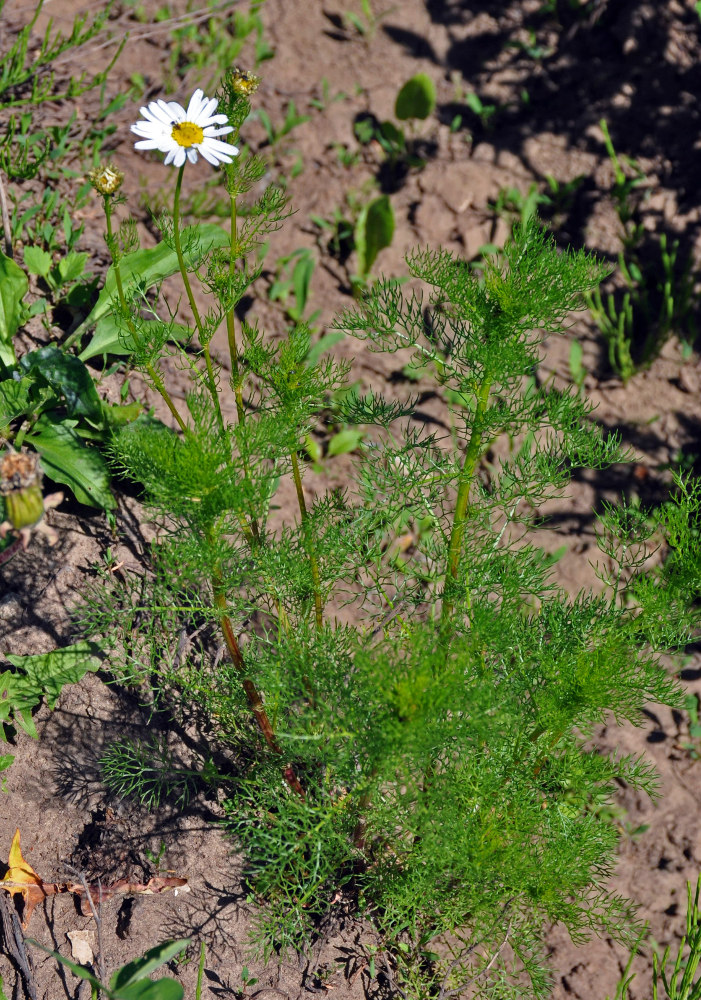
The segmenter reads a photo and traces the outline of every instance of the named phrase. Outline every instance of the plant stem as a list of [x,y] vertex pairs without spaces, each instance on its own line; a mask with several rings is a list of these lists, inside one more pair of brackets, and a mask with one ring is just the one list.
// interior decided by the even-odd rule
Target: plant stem
[[[255,684],[247,674],[246,664],[234,631],[228,612],[220,569],[217,565],[212,574],[211,582],[215,607],[221,613],[220,620],[224,640],[232,662],[240,677],[243,689],[260,731],[269,749],[278,756],[282,756],[283,752],[277,740],[271,723],[266,711],[260,694]],[[288,763],[283,770],[283,775],[289,787],[303,799],[306,795],[292,765]],[[213,542],[213,531],[207,532],[209,543]]]
[[314,592],[314,599],[316,627],[320,630],[323,626],[323,610],[319,569],[309,517],[303,492],[299,466],[296,453],[292,451],[290,455],[294,480],[301,517],[304,536],[311,569]]
[[[470,490],[474,477],[477,463],[480,456],[483,433],[483,419],[487,409],[491,387],[491,380],[486,376],[477,393],[477,403],[472,426],[472,430],[461,473],[453,524],[449,545],[444,593],[449,592],[457,582],[459,565],[465,526],[467,518]],[[454,607],[454,600],[449,596],[444,596],[441,617],[441,628],[446,629],[451,619]],[[466,591],[469,604],[469,581],[466,581]]]
[[[234,309],[232,307],[227,313],[226,319],[228,344],[230,357],[231,369],[235,390],[237,413],[239,422],[243,422],[245,418],[245,412],[243,407],[242,392],[239,377],[238,349],[236,341]],[[235,262],[237,239],[237,213],[236,196],[230,193],[230,251],[229,274],[231,280],[235,272]]]
[[21,537],[19,537],[0,552],[0,565],[1,565],[10,560],[16,553],[22,549],[23,545],[23,541]]
[[9,212],[4,183],[2,178],[2,174],[0,171],[0,216],[3,228],[5,251],[5,255],[11,259],[14,257],[12,239],[12,233]]
[[179,168],[174,197],[173,222],[173,232],[175,249],[183,282],[199,335],[205,359],[208,387],[214,403],[220,429],[223,433],[225,428],[208,341],[205,335],[203,325],[190,283],[182,251],[180,236],[180,196],[184,169],[184,165]]
[[[239,373],[238,350],[236,339],[234,307],[227,311],[226,320],[227,336],[238,421],[243,425],[247,417],[243,403],[242,391]],[[235,272],[235,263],[237,243],[237,217],[236,196],[230,193],[230,250],[229,273],[231,280]],[[260,532],[256,516],[251,516],[251,523],[250,527],[252,538],[256,543],[260,543]],[[247,455],[242,455],[244,475],[246,481],[250,480],[250,473]]]
[[[130,333],[138,349],[143,347],[140,337],[129,315],[122,281],[118,255],[116,251],[112,225],[111,196],[105,195],[103,199],[107,232],[107,243],[113,263],[116,284],[120,305]],[[145,365],[148,374],[154,386],[165,402],[181,430],[186,433],[187,427],[164,384],[161,374],[149,360]]]

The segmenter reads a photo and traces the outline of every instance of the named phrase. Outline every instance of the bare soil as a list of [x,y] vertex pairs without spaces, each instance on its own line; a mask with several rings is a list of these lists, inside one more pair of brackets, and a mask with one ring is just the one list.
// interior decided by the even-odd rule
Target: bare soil
[[[394,243],[379,256],[378,268],[391,275],[404,273],[403,254],[417,244],[444,245],[472,259],[482,244],[503,241],[509,226],[490,206],[502,188],[547,188],[547,175],[564,184],[583,174],[569,203],[551,220],[559,242],[587,247],[614,261],[621,244],[611,196],[614,177],[598,122],[605,117],[618,152],[636,159],[646,173],[643,221],[651,248],[662,233],[680,241],[680,255],[699,255],[698,96],[701,61],[700,24],[692,0],[653,4],[631,0],[558,3],[559,22],[540,0],[399,0],[364,40],[343,19],[353,0],[267,0],[262,13],[274,58],[263,64],[257,101],[278,125],[290,100],[310,119],[275,147],[270,174],[289,177],[298,162],[303,169],[288,181],[295,214],[272,239],[260,288],[248,306],[273,336],[286,322],[267,294],[277,258],[303,246],[317,254],[310,309],[320,309],[320,332],[349,300],[348,273],[310,218],[348,211],[345,196],[365,197],[378,186],[390,192],[397,222]],[[369,980],[365,948],[373,942],[367,930],[340,909],[300,958],[261,966],[247,957],[246,931],[253,911],[242,886],[240,860],[217,826],[218,802],[199,799],[186,809],[147,811],[107,793],[97,765],[101,750],[114,735],[143,733],[165,725],[101,676],[90,676],[64,691],[55,710],[37,713],[38,742],[19,734],[0,807],[0,854],[4,857],[18,826],[26,859],[47,880],[60,879],[67,863],[104,882],[126,877],[141,881],[166,870],[188,879],[190,891],[112,900],[102,906],[101,955],[108,970],[169,937],[187,936],[207,946],[204,996],[238,996],[243,964],[260,980],[247,996],[300,998],[313,993],[352,998],[400,996],[387,979]],[[579,315],[565,337],[550,338],[540,376],[568,380],[569,343],[579,337],[588,373],[584,385],[603,427],[617,430],[636,456],[632,464],[575,477],[567,499],[547,506],[538,541],[548,551],[567,546],[556,573],[571,594],[598,583],[590,561],[596,558],[593,512],[620,494],[654,505],[667,496],[670,465],[698,469],[701,367],[697,353],[685,360],[673,339],[653,366],[623,387],[610,370],[599,334],[586,314]],[[622,787],[615,813],[623,834],[614,888],[639,902],[655,942],[674,945],[682,933],[686,886],[701,869],[701,763],[688,735],[688,715],[650,705],[640,728],[608,726],[597,735],[598,745],[649,757],[661,773],[661,797],[656,804]],[[0,570],[0,648],[7,653],[41,653],[73,640],[70,610],[108,545],[127,566],[143,561],[147,531],[134,498],[121,496],[115,537],[101,515],[67,502],[48,516],[60,536],[53,549],[39,539]],[[388,172],[379,146],[359,147],[352,130],[358,115],[391,118],[398,87],[420,70],[435,80],[438,110],[418,131],[424,167]],[[148,87],[142,103],[160,96],[167,34],[149,20],[139,24],[125,5],[80,58],[89,69],[105,61],[108,38],[133,33],[108,82],[107,98],[126,89],[132,73],[143,73]],[[605,938],[576,949],[560,927],[547,935],[556,974],[554,996],[598,1000],[612,993],[628,956]],[[117,115],[109,154],[127,175],[125,189],[146,244],[155,242],[145,205],[170,188],[169,169],[134,152],[128,127],[139,107],[128,103]],[[95,922],[78,914],[69,896],[56,896],[34,913],[29,934],[70,958],[68,932],[87,929],[97,947]],[[402,373],[405,358],[362,352],[346,340],[335,350],[354,361],[353,378],[394,396],[417,390]],[[39,997],[77,997],[80,982],[34,949],[35,977]],[[107,266],[98,204],[82,212],[94,271]],[[45,12],[67,29],[77,12],[95,9],[76,0],[52,0]],[[445,405],[429,384],[419,383],[423,420],[443,421]],[[631,1000],[650,995],[650,948],[635,963]],[[0,955],[0,972],[8,995],[21,996],[25,985],[12,958]],[[29,4],[7,3],[0,45],[30,16]],[[690,647],[681,675],[690,692],[701,692],[701,655]],[[196,973],[195,948],[187,963],[170,967],[192,997]],[[498,108],[486,124],[465,103],[465,90]],[[185,174],[190,194],[212,176],[203,160]],[[77,99],[78,128],[95,117],[97,95]],[[263,128],[254,122],[244,138],[266,150]],[[184,102],[199,80],[189,75],[172,96]],[[359,153],[349,166],[339,162],[338,145]],[[348,476],[348,464],[329,465],[332,479]],[[323,489],[324,479],[307,476],[309,490]],[[66,107],[49,108],[41,114],[63,116]]]

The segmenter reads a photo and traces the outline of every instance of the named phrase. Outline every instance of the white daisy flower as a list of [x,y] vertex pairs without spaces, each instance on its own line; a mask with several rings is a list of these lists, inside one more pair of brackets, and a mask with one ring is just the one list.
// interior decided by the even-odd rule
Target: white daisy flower
[[212,165],[217,166],[221,163],[230,163],[239,151],[237,147],[215,137],[233,132],[233,127],[228,124],[226,114],[213,114],[218,104],[217,98],[205,98],[202,89],[197,89],[192,96],[186,111],[180,104],[159,99],[140,109],[143,119],[131,126],[131,131],[144,138],[134,144],[136,149],[156,149],[167,155],[164,162],[181,168],[187,160],[193,163],[197,162],[198,152]]

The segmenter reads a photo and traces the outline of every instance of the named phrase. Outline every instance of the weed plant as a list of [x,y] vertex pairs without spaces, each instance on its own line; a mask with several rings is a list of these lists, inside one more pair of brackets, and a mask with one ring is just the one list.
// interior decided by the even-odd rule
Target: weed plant
[[[250,112],[250,78],[234,72],[219,93],[220,119],[198,91],[188,109],[153,101],[141,144],[164,153],[176,171],[172,214],[160,218],[164,252],[176,256],[193,317],[187,349],[172,339],[174,317],[149,288],[159,286],[146,251],[127,246],[114,224],[114,191],[102,190],[112,263],[109,307],[118,320],[122,349],[164,399],[172,426],[144,416],[113,433],[114,469],[143,486],[143,501],[159,530],[144,572],[106,572],[85,605],[84,626],[109,644],[114,675],[159,708],[203,718],[203,780],[215,784],[224,802],[225,828],[246,854],[250,902],[255,904],[253,943],[265,955],[303,947],[319,917],[343,901],[374,924],[383,944],[369,967],[406,998],[446,997],[470,987],[492,997],[546,996],[550,984],[541,939],[545,924],[561,920],[577,942],[601,932],[632,941],[638,932],[633,905],[606,888],[615,860],[617,833],[605,810],[620,781],[654,795],[657,777],[646,759],[595,751],[595,727],[608,718],[639,723],[646,701],[682,704],[681,688],[660,663],[660,654],[684,645],[698,624],[700,488],[679,477],[670,503],[652,515],[626,504],[605,507],[600,525],[601,589],[569,597],[551,578],[551,562],[527,533],[543,502],[564,492],[575,468],[601,469],[625,458],[616,436],[601,433],[582,394],[535,382],[542,337],[560,332],[570,310],[597,287],[607,269],[585,252],[560,251],[532,217],[478,272],[447,250],[423,248],[408,254],[409,285],[381,278],[334,325],[376,352],[398,352],[429,368],[449,403],[450,429],[437,433],[418,418],[415,401],[389,402],[378,392],[347,391],[350,365],[310,350],[310,331],[302,321],[275,337],[236,317],[236,307],[257,275],[256,246],[289,213],[284,194],[270,187],[241,214],[241,203],[266,171],[257,156],[235,156],[238,131]],[[347,425],[365,429],[348,488],[309,495],[304,488],[304,442],[317,427],[332,393]],[[184,172],[199,152],[220,164],[230,202],[230,231],[215,239],[211,227],[183,227],[180,203]],[[122,740],[106,755],[111,783],[139,794],[139,760],[144,758],[143,797],[162,792],[150,754]],[[173,395],[163,372],[171,354],[191,380],[184,404]],[[482,470],[487,451],[502,437],[512,442],[506,458]],[[223,325],[230,353],[225,364],[211,355],[210,340]],[[194,284],[210,295],[207,313],[199,309]],[[652,568],[647,557],[657,546],[665,556]],[[163,771],[177,787],[170,758]]]
[[626,383],[634,374],[650,366],[670,337],[677,334],[688,352],[697,335],[694,317],[694,277],[692,273],[693,260],[690,256],[685,262],[679,259],[679,240],[668,241],[666,233],[662,232],[657,239],[653,254],[644,254],[645,229],[640,218],[639,192],[644,189],[647,179],[643,170],[636,161],[618,155],[613,145],[606,121],[602,119],[599,123],[603,133],[605,147],[614,171],[613,199],[621,230],[622,251],[618,254],[618,266],[625,289],[621,294],[610,293],[604,298],[597,288],[588,297],[588,303],[594,319],[605,339],[611,368]]

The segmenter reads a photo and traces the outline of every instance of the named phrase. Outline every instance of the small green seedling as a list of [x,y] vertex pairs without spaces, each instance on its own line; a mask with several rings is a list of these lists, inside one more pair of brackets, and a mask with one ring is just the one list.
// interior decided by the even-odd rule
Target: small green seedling
[[697,760],[701,758],[701,701],[696,693],[689,693],[685,698],[684,707],[689,717],[688,734],[689,740],[681,745],[689,752],[692,759]]
[[410,168],[420,168],[425,163],[418,151],[419,139],[415,123],[427,120],[436,108],[436,93],[435,84],[427,74],[420,73],[412,77],[400,88],[395,101],[395,117],[400,123],[408,122],[411,135],[407,136],[402,126],[388,120],[380,122],[372,114],[357,119],[354,127],[355,135],[362,146],[376,141],[385,154],[385,164],[391,181],[396,184]]
[[579,340],[575,339],[571,342],[568,362],[570,375],[572,381],[581,391],[587,374],[587,370],[583,363],[583,349]]
[[[701,978],[697,974],[701,958],[701,875],[694,890],[691,883],[687,883],[686,931],[674,949],[676,953],[672,965],[672,945],[668,945],[660,957],[660,949],[652,941],[652,977],[651,992],[652,1000],[701,1000]],[[613,1000],[628,1000],[630,987],[636,975],[631,971],[633,961],[644,940],[649,937],[647,924],[638,935],[631,948],[630,957],[621,977]]]
[[493,120],[495,116],[500,109],[499,105],[495,104],[485,103],[476,92],[467,92],[464,96],[465,103],[472,112],[478,117],[481,124],[485,131],[490,131],[493,126]]
[[537,215],[540,206],[551,204],[548,196],[540,191],[537,183],[531,183],[526,195],[517,187],[501,188],[498,193],[496,199],[488,202],[488,207],[495,215],[508,219],[511,225],[518,219],[523,225],[531,218]]
[[361,12],[346,11],[343,15],[343,22],[355,31],[362,40],[369,43],[373,38],[382,20],[397,9],[396,5],[389,8],[378,14],[373,13],[371,0],[359,0]]
[[[46,654],[20,655],[5,654],[3,658],[10,666],[0,673],[0,741],[7,743],[19,728],[35,739],[39,738],[32,716],[44,699],[52,710],[62,690],[67,684],[78,683],[87,672],[95,672],[100,669],[104,656],[99,646],[93,642],[82,641]],[[11,753],[0,756],[0,771],[7,769],[15,759]]]
[[[184,78],[199,82],[207,90],[217,85],[228,70],[237,64],[245,47],[252,43],[254,55],[252,62],[255,67],[274,56],[274,51],[265,37],[265,30],[260,12],[266,0],[250,0],[248,8],[231,10],[230,6],[209,0],[211,16],[204,19],[193,14],[191,20],[178,18],[178,26],[171,31],[165,80],[165,90],[171,92],[177,90]],[[164,20],[171,16],[166,7]]]
[[604,296],[598,287],[588,295],[587,303],[607,345],[609,365],[625,384],[636,373],[650,366],[671,336],[676,335],[689,345],[695,340],[695,287],[692,255],[683,262],[679,260],[679,239],[669,243],[665,232],[660,233],[654,253],[644,252],[645,227],[640,216],[639,193],[644,191],[647,179],[642,167],[633,159],[619,156],[614,147],[606,121],[600,121],[605,147],[614,171],[612,195],[619,220],[622,250],[618,255],[618,265],[623,288]]
[[260,980],[250,972],[247,966],[243,966],[241,972],[242,989],[236,992],[237,1000],[244,1000],[249,995],[248,990],[255,986]]
[[395,227],[394,214],[389,196],[382,195],[368,203],[362,208],[354,229],[354,240],[357,256],[357,274],[350,279],[358,295],[367,284],[370,272],[380,251],[391,245]]
[[268,295],[271,301],[281,301],[286,315],[295,325],[304,321],[312,328],[320,313],[319,309],[305,319],[305,315],[309,296],[311,282],[317,260],[309,248],[299,248],[287,256],[279,258],[276,269],[276,276],[268,291]]
[[399,121],[425,120],[434,112],[436,105],[436,89],[433,81],[426,73],[419,73],[412,77],[401,87],[395,102],[395,115]]
[[280,126],[275,126],[267,112],[262,108],[253,113],[251,119],[260,121],[265,131],[268,145],[278,156],[283,141],[292,131],[310,120],[311,116],[298,113],[294,101],[290,100],[287,106],[284,119]]

